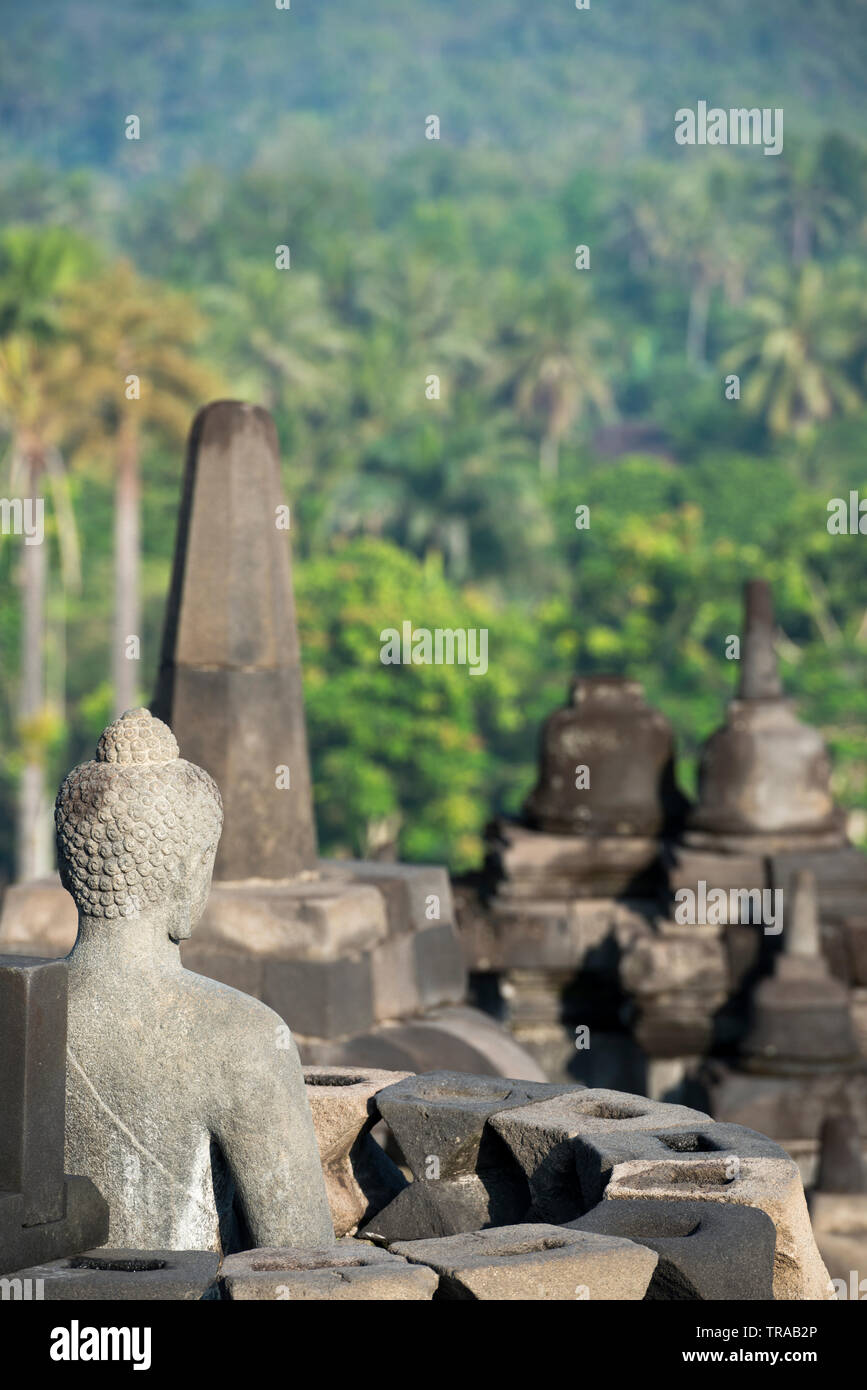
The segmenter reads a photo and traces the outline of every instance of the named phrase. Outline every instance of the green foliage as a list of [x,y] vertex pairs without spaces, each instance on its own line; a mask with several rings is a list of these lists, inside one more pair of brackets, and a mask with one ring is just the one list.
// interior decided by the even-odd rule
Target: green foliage
[[[108,649],[112,616],[112,480],[86,436],[96,397],[83,370],[67,400],[54,391],[55,344],[82,350],[68,304],[102,328],[97,296],[125,260],[153,283],[154,302],[194,305],[203,322],[202,360],[238,396],[264,401],[277,420],[292,516],[307,706],[321,837],[326,852],[366,854],[396,836],[404,857],[473,864],[490,813],[517,809],[533,780],[538,725],[564,696],[573,670],[632,674],[676,724],[684,784],[737,679],[724,644],[740,627],[740,584],[760,574],[775,584],[786,686],[830,741],[839,799],[857,809],[867,788],[867,615],[863,593],[867,538],[827,534],[827,501],[865,485],[867,155],[860,101],[867,35],[851,0],[788,0],[602,4],[580,13],[563,0],[299,5],[287,12],[200,0],[80,9],[51,0],[6,15],[0,212],[13,226],[0,240],[1,441],[9,462],[33,372],[8,385],[13,355],[45,365],[39,404],[66,463],[82,558],[80,589],[58,565],[68,522],[50,511],[46,681],[62,720],[39,728],[48,786],[91,749],[111,707]],[[181,458],[155,416],[142,429],[142,698],[153,688],[177,512]],[[0,878],[12,864],[20,634],[18,537],[2,537],[0,553]],[[681,150],[672,139],[674,109],[703,95],[714,104],[785,105],[785,150],[775,159],[754,150]],[[487,628],[490,669],[383,666],[379,632],[407,620],[422,628]],[[141,143],[124,140],[122,118],[131,106],[144,122]],[[429,110],[443,120],[441,144],[422,139]],[[274,247],[291,245],[292,271],[274,270]],[[725,400],[724,376],[741,373],[741,400]],[[574,247],[591,246],[592,270],[574,270]],[[575,530],[576,506],[590,506],[590,530]]]

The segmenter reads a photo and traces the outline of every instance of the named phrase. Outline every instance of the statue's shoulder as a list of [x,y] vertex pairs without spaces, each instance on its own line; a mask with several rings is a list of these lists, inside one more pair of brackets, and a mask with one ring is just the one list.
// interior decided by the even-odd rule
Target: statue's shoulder
[[185,1013],[194,1020],[203,1037],[212,1038],[218,1047],[229,1045],[263,1046],[272,1049],[286,1027],[279,1015],[260,1000],[221,982],[184,969],[178,978]]

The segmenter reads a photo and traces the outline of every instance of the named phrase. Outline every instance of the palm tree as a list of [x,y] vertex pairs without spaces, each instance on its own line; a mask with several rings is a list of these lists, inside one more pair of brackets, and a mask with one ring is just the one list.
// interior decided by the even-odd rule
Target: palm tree
[[[11,445],[11,491],[33,505],[45,504],[40,494],[46,481],[53,497],[64,578],[74,581],[77,575],[77,536],[64,481],[61,446],[81,401],[81,362],[76,347],[62,336],[60,313],[61,298],[89,259],[84,245],[62,231],[9,228],[0,240],[0,416]],[[41,544],[22,544],[21,575],[22,608],[19,713],[19,734],[23,750],[23,764],[18,787],[16,850],[18,879],[24,881],[42,876],[50,870],[52,859],[49,815],[44,790],[44,763],[51,721],[46,705],[44,658],[48,547],[44,540]]]
[[723,370],[748,371],[749,379],[743,397],[745,404],[763,416],[774,435],[809,436],[815,424],[837,413],[858,410],[862,396],[850,378],[850,370],[859,345],[858,314],[860,299],[857,287],[839,274],[827,274],[815,262],[807,262],[796,277],[778,268],[769,274],[765,290],[747,302],[744,335],[722,359]]
[[[121,712],[137,702],[135,665],[127,656],[127,639],[140,633],[140,459],[144,432],[153,427],[180,443],[188,429],[191,412],[220,389],[215,375],[191,354],[204,323],[187,296],[142,278],[128,262],[119,261],[72,292],[64,316],[69,333],[80,343],[88,374],[87,397],[93,408],[92,425],[79,439],[79,448],[100,452],[107,444],[114,457],[115,486],[114,583],[115,587],[112,673],[116,711]],[[138,378],[140,395],[131,379]]]
[[654,263],[668,257],[670,250],[666,210],[671,182],[671,167],[655,162],[644,162],[630,169],[613,185],[606,211],[607,221],[612,229],[612,249],[619,258],[626,261],[633,277],[647,275]]
[[605,416],[612,409],[612,394],[601,364],[611,338],[609,327],[594,314],[588,292],[570,276],[548,281],[542,291],[531,295],[503,325],[500,342],[506,364],[499,377],[521,415],[537,422],[540,430],[539,463],[541,477],[557,477],[561,443],[581,418],[592,409]]
[[336,386],[329,369],[334,359],[345,349],[345,339],[331,317],[319,277],[307,271],[279,271],[270,265],[244,263],[236,268],[231,283],[208,289],[202,299],[213,325],[208,338],[220,360],[227,362],[233,381],[247,382],[249,393],[274,412],[288,395],[296,407],[325,410]]
[[855,149],[842,136],[830,135],[816,145],[787,141],[785,152],[775,161],[770,186],[759,201],[759,208],[767,208],[789,239],[791,263],[798,267],[816,255],[818,249],[834,240],[851,216],[853,207],[853,186],[863,175],[863,160]]
[[673,180],[665,213],[667,230],[663,253],[668,264],[686,277],[688,289],[688,309],[685,345],[687,359],[695,368],[707,367],[707,343],[711,304],[715,290],[721,289],[730,303],[739,303],[743,297],[745,270],[749,260],[748,243],[749,232],[739,223],[738,178],[726,164],[708,163],[699,174],[693,166]]

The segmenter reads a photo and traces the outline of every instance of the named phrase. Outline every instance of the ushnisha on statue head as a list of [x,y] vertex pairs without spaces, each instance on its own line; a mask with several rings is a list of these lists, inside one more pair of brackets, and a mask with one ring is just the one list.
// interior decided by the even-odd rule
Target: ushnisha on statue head
[[180,758],[178,745],[169,727],[143,708],[127,711],[106,728],[98,742],[95,760],[76,766],[63,781],[54,806],[60,879],[77,904],[81,929],[116,927],[121,919],[144,918],[164,924],[168,935],[176,942],[188,937],[205,908],[222,824],[222,802],[218,787],[206,771]]

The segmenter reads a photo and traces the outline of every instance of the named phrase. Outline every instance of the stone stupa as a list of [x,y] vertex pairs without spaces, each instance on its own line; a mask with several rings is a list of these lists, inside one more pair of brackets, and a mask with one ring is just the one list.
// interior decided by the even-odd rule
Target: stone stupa
[[[702,882],[711,890],[765,889],[781,893],[784,902],[793,896],[796,873],[807,868],[814,874],[817,889],[821,946],[833,974],[853,992],[853,1000],[862,1033],[867,1019],[867,955],[861,948],[867,940],[867,857],[848,841],[844,811],[836,805],[832,791],[830,757],[820,733],[798,719],[793,702],[784,696],[775,649],[775,626],[770,585],[756,579],[745,586],[745,622],[739,686],[722,727],[708,739],[700,760],[698,801],[667,860],[669,898],[685,887],[696,892]],[[743,1000],[770,965],[769,944],[751,923],[731,922],[722,929],[730,970],[730,1005],[719,1022],[718,1035],[724,1046],[736,1046],[743,1032]]]
[[[616,971],[621,944],[647,930],[663,881],[661,843],[681,827],[687,804],[675,784],[673,736],[665,716],[647,704],[639,682],[609,675],[573,679],[568,704],[550,715],[541,732],[538,780],[518,819],[498,818],[488,829],[484,869],[458,884],[459,919],[470,965],[482,997],[494,984],[513,1033],[538,1057],[550,1077],[645,1090],[642,1058],[620,1017],[623,999]],[[583,1024],[593,1036],[589,1047],[576,1046],[576,1032]]]
[[785,900],[783,933],[770,972],[750,991],[746,1028],[735,1058],[709,1062],[704,1070],[709,1110],[719,1120],[757,1127],[779,1142],[801,1163],[806,1180],[810,1179],[818,1159],[820,1134],[825,1116],[834,1109],[850,1116],[856,1127],[867,1136],[867,1059],[862,1055],[853,1022],[850,990],[833,976],[822,952],[815,880],[810,869],[798,872]]

